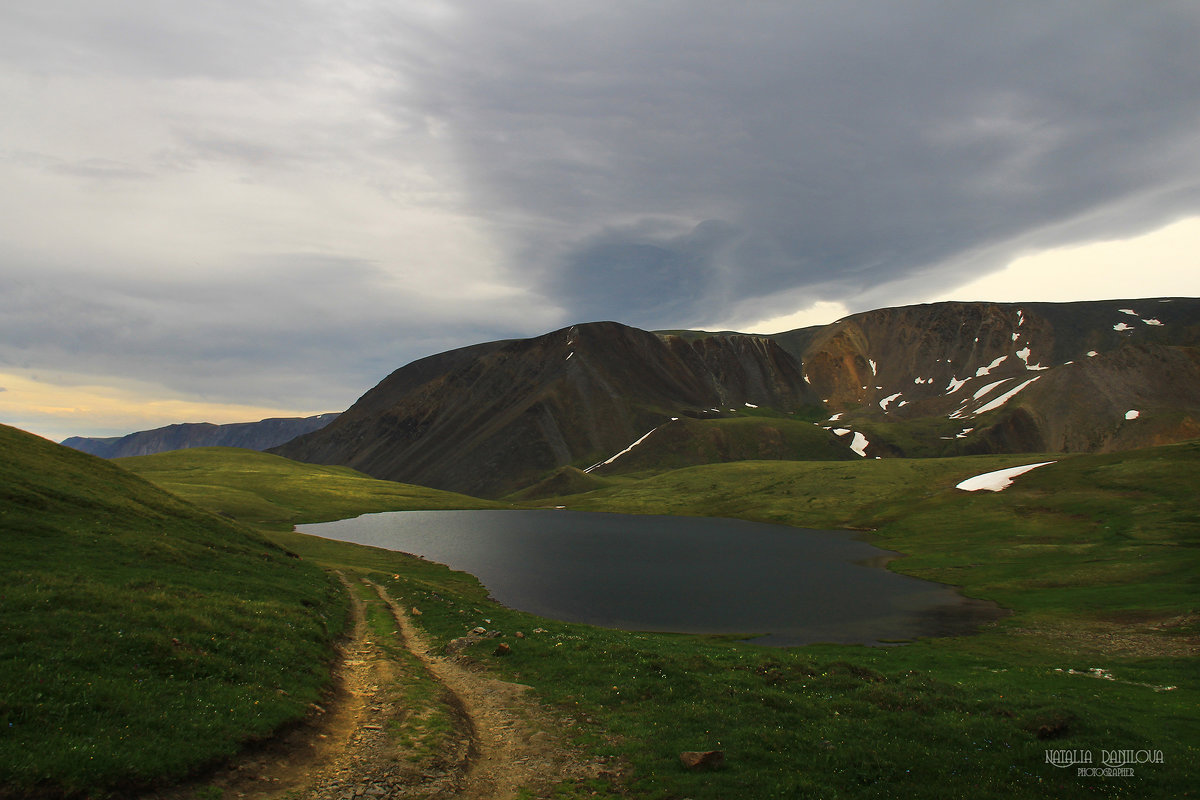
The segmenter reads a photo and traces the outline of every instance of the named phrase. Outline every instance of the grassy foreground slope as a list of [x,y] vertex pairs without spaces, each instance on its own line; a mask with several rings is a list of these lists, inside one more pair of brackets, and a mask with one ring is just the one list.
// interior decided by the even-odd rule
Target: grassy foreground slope
[[230,754],[246,741],[269,735],[284,723],[303,717],[325,686],[333,639],[343,628],[347,606],[342,593],[319,568],[295,556],[253,530],[182,501],[111,463],[0,425],[0,622],[0,797],[22,798],[76,793],[96,797],[177,779]]

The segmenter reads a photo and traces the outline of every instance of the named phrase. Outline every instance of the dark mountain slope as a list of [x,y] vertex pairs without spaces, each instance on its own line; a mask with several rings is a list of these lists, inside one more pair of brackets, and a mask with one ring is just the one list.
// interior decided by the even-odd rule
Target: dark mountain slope
[[297,436],[320,429],[337,417],[338,413],[328,413],[305,418],[271,418],[256,422],[217,425],[210,423],[183,423],[111,438],[72,437],[61,442],[65,446],[105,458],[115,458],[146,455],[182,449],[213,446],[235,447],[261,451],[284,443]]
[[784,408],[814,401],[796,361],[771,340],[738,335],[712,337],[691,341],[675,336],[661,336],[610,322],[577,325],[539,337],[459,351],[435,369],[426,359],[396,371],[328,427],[272,451],[297,460],[348,465],[374,476],[486,496],[501,494],[534,482],[553,469],[570,463],[581,467],[603,460],[675,415],[703,416],[746,403]]
[[968,452],[1108,452],[1169,443],[1200,436],[1200,348],[1128,343],[1115,350],[1051,370],[1041,380],[1029,386],[995,422],[979,431]]

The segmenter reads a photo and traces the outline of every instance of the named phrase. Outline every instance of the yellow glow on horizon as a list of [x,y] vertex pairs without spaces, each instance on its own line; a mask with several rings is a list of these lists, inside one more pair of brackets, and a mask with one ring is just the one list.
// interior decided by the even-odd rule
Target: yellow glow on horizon
[[966,282],[927,301],[1056,302],[1153,297],[1200,297],[1200,217],[1190,217],[1142,235],[1125,239],[1093,242],[1049,249],[1016,258],[1003,269]]
[[[96,382],[94,376],[82,377],[79,382],[36,380],[13,373],[0,372],[0,423],[10,425],[56,441],[75,435],[119,435],[185,422],[208,422],[216,424],[251,422],[273,417],[309,416],[320,412],[241,404],[203,402],[176,396],[161,387],[130,382],[123,385],[107,385]],[[107,434],[88,433],[96,430],[113,431]]]
[[774,334],[811,326],[828,324],[851,314],[847,306],[840,302],[832,301],[818,301],[795,312],[766,319],[747,325],[740,325],[735,328],[745,333],[764,335]]

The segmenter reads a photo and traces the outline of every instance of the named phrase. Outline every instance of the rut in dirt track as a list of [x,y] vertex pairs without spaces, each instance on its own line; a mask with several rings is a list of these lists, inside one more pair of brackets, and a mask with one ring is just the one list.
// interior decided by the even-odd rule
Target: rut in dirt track
[[[201,783],[146,795],[142,800],[196,800],[218,789],[223,797],[250,800],[397,800],[407,798],[482,800],[512,800],[523,792],[526,797],[549,797],[554,787],[565,781],[615,776],[600,760],[583,758],[559,734],[570,721],[554,717],[534,700],[528,687],[492,678],[456,658],[437,654],[397,601],[382,587],[363,579],[396,622],[388,642],[368,630],[365,601],[344,577],[339,575],[352,600],[355,624],[352,638],[342,648],[342,659],[335,672],[335,691],[325,708],[314,708],[314,723],[278,737]],[[434,681],[440,694],[438,708],[449,709],[451,731],[439,733],[433,753],[410,738],[404,740],[395,733],[431,711],[433,704],[414,705],[398,687],[413,680]],[[397,657],[397,644],[413,655],[416,660]]]

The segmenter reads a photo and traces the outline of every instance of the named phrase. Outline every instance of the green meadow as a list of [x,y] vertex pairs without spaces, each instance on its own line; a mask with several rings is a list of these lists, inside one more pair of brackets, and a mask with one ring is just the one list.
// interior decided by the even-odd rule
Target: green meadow
[[[610,757],[621,777],[562,787],[563,797],[1181,797],[1194,795],[1200,748],[1197,584],[1200,579],[1200,442],[1118,454],[1058,456],[1058,462],[1026,474],[1004,492],[961,493],[953,484],[976,473],[1055,457],[1007,456],[839,462],[738,462],[642,472],[599,480],[600,489],[536,502],[588,510],[730,516],[809,527],[859,529],[875,544],[905,554],[888,568],[956,585],[968,596],[994,601],[1013,612],[971,636],[920,640],[888,647],[825,645],[773,650],[728,637],[632,633],[542,619],[497,606],[473,577],[406,555],[295,534],[290,525],[388,509],[496,507],[500,504],[369,479],[348,470],[304,465],[249,451],[209,449],[122,460],[118,467],[5,432],[4,535],[5,578],[0,744],[0,796],[54,786],[92,792],[177,777],[302,714],[324,678],[331,639],[340,632],[347,600],[318,567],[368,575],[423,612],[416,620],[436,642],[446,642],[479,624],[502,632],[513,653],[497,658],[492,641],[467,652],[484,667],[526,684],[566,716],[580,745]],[[1047,751],[1087,751],[1097,768],[1106,750],[1161,751],[1161,763],[1134,764],[1130,776],[1085,775],[1047,762]],[[726,763],[716,771],[692,773],[679,766],[680,750],[723,749]],[[173,764],[161,755],[194,740],[209,725],[207,756]],[[214,720],[205,715],[208,699],[219,712],[271,705],[270,714]],[[8,468],[10,450],[35,460],[38,486],[19,484],[30,469]],[[118,641],[136,630],[137,650]]]
[[293,524],[341,519],[371,512],[411,509],[463,509],[508,507],[499,503],[413,485],[377,480],[345,467],[303,464],[266,453],[236,448],[210,447],[174,451],[113,461],[165,489],[218,514],[260,527],[290,530]]

